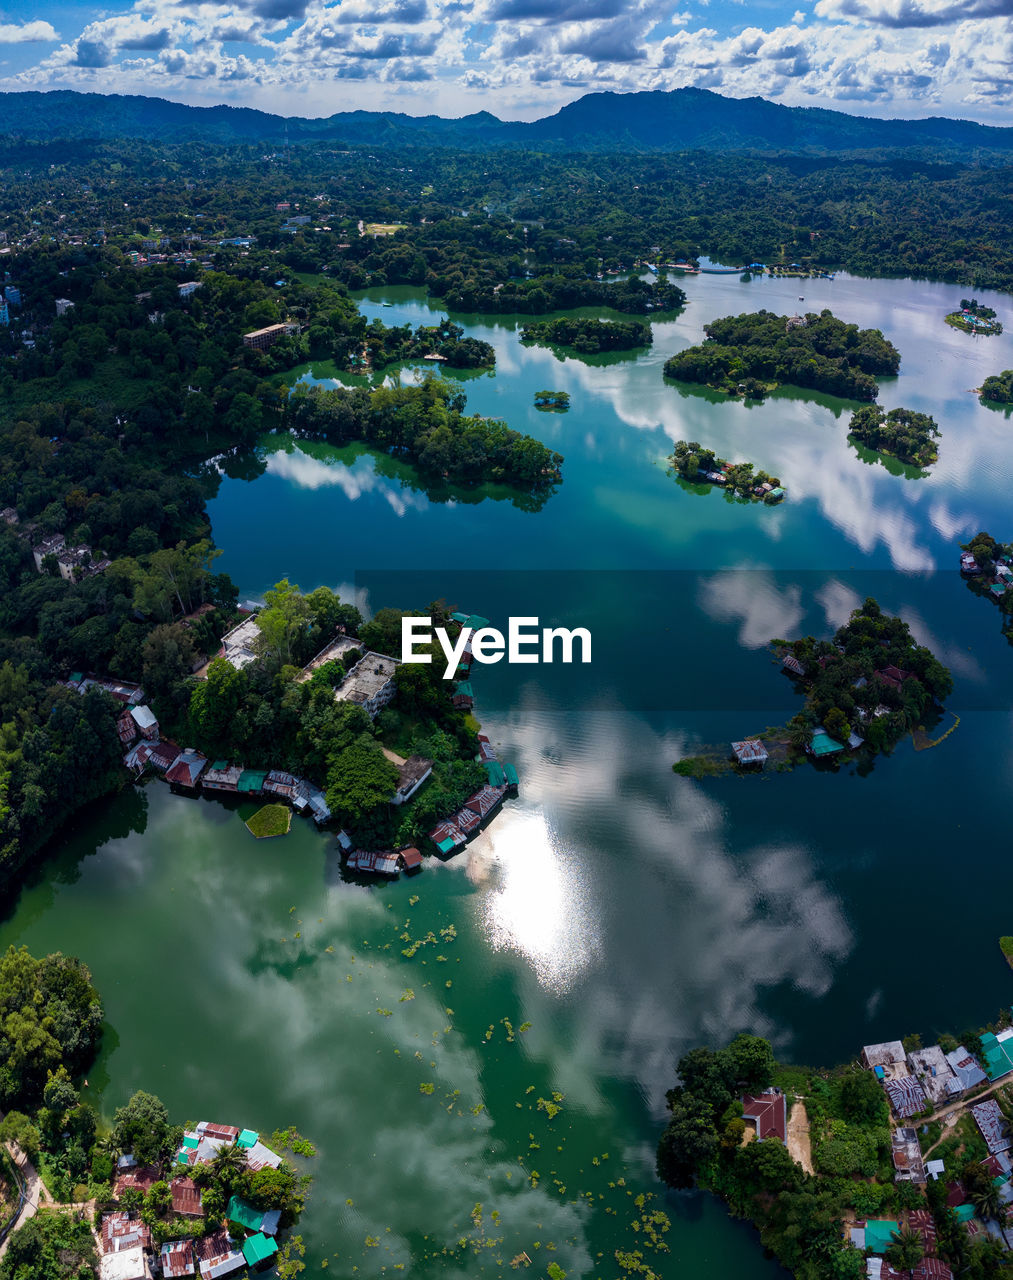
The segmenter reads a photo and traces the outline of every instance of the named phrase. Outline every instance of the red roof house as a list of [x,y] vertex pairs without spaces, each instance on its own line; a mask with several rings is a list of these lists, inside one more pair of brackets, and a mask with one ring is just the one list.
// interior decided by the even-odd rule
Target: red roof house
[[758,1141],[775,1137],[786,1143],[786,1104],[784,1095],[780,1090],[770,1089],[756,1095],[744,1095],[741,1100],[743,1105],[743,1118],[754,1122]]

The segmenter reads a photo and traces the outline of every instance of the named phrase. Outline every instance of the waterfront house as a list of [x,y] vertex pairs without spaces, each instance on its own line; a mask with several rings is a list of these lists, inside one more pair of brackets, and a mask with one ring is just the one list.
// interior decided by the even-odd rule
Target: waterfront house
[[960,568],[962,573],[966,575],[975,575],[981,572],[981,569],[972,553],[968,552],[962,552],[960,559]]
[[277,1233],[280,1221],[280,1210],[276,1209],[265,1211],[256,1208],[240,1197],[234,1195],[230,1198],[227,1210],[227,1220],[248,1232],[262,1232],[266,1235],[273,1236]]
[[416,847],[408,847],[400,850],[400,855],[403,861],[406,872],[414,872],[420,870],[423,864],[423,858],[421,853]]
[[947,1061],[954,1073],[955,1077],[964,1093],[986,1082],[987,1078],[979,1063],[967,1049],[962,1045],[953,1051],[945,1055]]
[[822,727],[813,732],[811,741],[806,749],[813,756],[819,758],[840,752],[844,750],[844,745],[835,739]]
[[179,746],[170,740],[164,740],[149,744],[148,762],[155,768],[164,773],[171,769],[181,755],[181,750]]
[[785,1096],[779,1089],[771,1088],[760,1093],[743,1095],[741,1101],[743,1108],[743,1119],[754,1124],[757,1140],[761,1141],[773,1137],[786,1144],[786,1127],[787,1121]]
[[497,759],[495,751],[490,742],[489,738],[483,734],[479,734],[478,737],[480,759],[484,761]]
[[174,1280],[178,1277],[194,1276],[196,1272],[196,1261],[194,1257],[192,1241],[188,1239],[166,1242],[162,1247],[160,1257],[163,1276],[168,1280]]
[[768,758],[768,752],[760,740],[755,738],[732,743],[731,748],[739,765],[758,765],[762,767]]
[[398,875],[403,868],[403,861],[398,853],[393,851],[372,851],[354,850],[348,855],[346,864],[349,870],[391,877]]
[[244,770],[243,765],[231,764],[225,760],[218,760],[213,762],[211,766],[204,775],[203,782],[203,788],[208,791],[238,793],[239,780]]
[[244,769],[238,780],[237,789],[238,793],[246,795],[258,796],[263,793],[268,772],[259,770]]
[[310,812],[317,825],[322,825],[331,819],[332,814],[327,804],[325,794],[319,789],[304,779],[296,779],[296,791],[292,803],[297,812],[301,813]]
[[927,1096],[937,1106],[958,1099],[963,1091],[948,1060],[938,1044],[913,1051],[906,1056],[912,1074],[918,1079]]
[[264,791],[280,796],[290,801],[294,801],[298,788],[298,780],[294,775],[278,770],[270,770],[266,775],[263,786]]
[[137,727],[133,718],[127,710],[121,714],[117,720],[117,731],[121,744],[125,747],[130,746],[138,736]]
[[398,767],[398,783],[390,803],[398,806],[408,801],[431,775],[434,762],[416,754],[411,756]]
[[466,843],[466,836],[458,827],[454,821],[448,819],[441,822],[428,832],[428,836],[442,855],[448,855],[454,852]]
[[994,1098],[989,1098],[969,1108],[970,1112],[982,1135],[991,1154],[1008,1151],[1013,1147],[1013,1137],[1011,1137],[1003,1114]]
[[248,1265],[254,1270],[261,1270],[272,1264],[273,1257],[279,1251],[275,1240],[266,1236],[262,1232],[249,1237],[243,1242],[242,1251]]
[[899,1119],[905,1119],[918,1114],[925,1109],[927,1101],[925,1093],[920,1083],[914,1076],[906,1075],[897,1078],[884,1080],[883,1085],[893,1110]]
[[471,810],[484,820],[497,806],[503,799],[504,789],[486,785],[467,799],[464,807]]
[[800,678],[806,676],[805,667],[792,653],[788,653],[783,656],[782,663],[782,668],[795,676]]
[[899,1040],[891,1042],[884,1042],[863,1047],[861,1057],[863,1065],[870,1070],[881,1080],[899,1078],[908,1074],[906,1054],[902,1044]]
[[209,762],[203,754],[195,750],[189,748],[183,750],[173,764],[166,772],[166,779],[174,791],[195,794],[202,775]]

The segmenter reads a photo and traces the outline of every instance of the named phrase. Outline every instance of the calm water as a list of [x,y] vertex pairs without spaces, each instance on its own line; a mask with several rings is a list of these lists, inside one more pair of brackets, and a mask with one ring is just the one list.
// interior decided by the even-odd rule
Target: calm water
[[[635,1246],[633,1196],[653,1190],[653,1149],[676,1056],[690,1045],[750,1029],[770,1035],[785,1056],[828,1064],[852,1056],[863,1041],[977,1025],[1012,997],[996,938],[1010,930],[1005,798],[1009,793],[1013,659],[992,606],[971,596],[953,571],[955,543],[982,527],[1012,537],[1013,427],[1006,415],[982,409],[968,389],[1013,363],[1008,337],[974,340],[942,324],[961,291],[909,281],[775,281],[712,277],[687,281],[690,304],[679,318],[655,324],[655,348],[635,358],[588,363],[521,346],[512,319],[463,317],[468,331],[496,346],[498,372],[465,380],[470,408],[535,434],[565,454],[563,486],[536,512],[501,492],[427,495],[406,470],[358,450],[280,446],[257,481],[226,480],[211,510],[223,567],[250,596],[286,575],[303,586],[356,584],[371,604],[423,604],[439,594],[497,620],[522,611],[594,630],[592,668],[481,668],[476,676],[480,718],[522,777],[521,796],[464,855],[409,882],[369,889],[343,882],[332,842],[299,820],[285,841],[253,842],[234,808],[174,798],[159,784],[126,794],[79,826],[0,928],[0,940],[80,953],[104,990],[111,1032],[89,1086],[107,1113],[139,1086],[159,1092],[179,1118],[224,1118],[265,1129],[294,1122],[321,1148],[305,1224],[308,1272],[348,1275],[500,1276],[523,1250],[540,1276],[553,1258],[572,1276],[615,1278],[614,1248]],[[953,669],[958,729],[933,751],[905,745],[873,768],[696,782],[673,776],[670,763],[701,743],[724,742],[790,716],[793,697],[764,647],[770,636],[831,630],[866,593],[903,615]],[[880,402],[933,412],[943,431],[939,462],[925,478],[862,459],[846,439],[847,404],[786,393],[751,408],[664,384],[660,365],[715,316],[764,306],[783,312],[828,306],[844,319],[885,329],[904,357],[900,377],[884,382]],[[705,1197],[670,1198],[671,1254],[655,1266],[664,1276],[777,1277],[749,1231]],[[665,455],[681,436],[781,475],[790,499],[776,510],[685,491],[665,474]],[[364,299],[363,312],[392,323],[438,315],[410,289],[390,289]],[[536,412],[532,393],[545,385],[572,393],[569,414]],[[564,1095],[554,1120],[537,1105]]]

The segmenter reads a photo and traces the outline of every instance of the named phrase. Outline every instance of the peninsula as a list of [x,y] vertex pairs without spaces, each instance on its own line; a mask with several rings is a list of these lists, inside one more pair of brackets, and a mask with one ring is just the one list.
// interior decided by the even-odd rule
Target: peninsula
[[767,1040],[742,1033],[723,1049],[695,1048],[677,1062],[679,1084],[667,1094],[670,1119],[657,1147],[658,1176],[672,1188],[704,1187],[723,1199],[732,1215],[752,1220],[765,1247],[800,1280],[953,1280],[957,1275],[986,1280],[1005,1274],[1006,1240],[1013,1197],[1013,1030],[1007,1010],[990,1027],[924,1045],[919,1034],[863,1047],[856,1061],[830,1070],[778,1063]]

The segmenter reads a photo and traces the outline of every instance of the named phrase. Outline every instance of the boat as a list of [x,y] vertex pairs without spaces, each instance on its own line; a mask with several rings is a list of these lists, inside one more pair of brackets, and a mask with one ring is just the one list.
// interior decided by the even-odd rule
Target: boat
[[381,304],[382,307],[393,307],[394,304],[389,301],[383,301]]
[[700,266],[699,272],[705,274],[739,274],[746,268],[740,267],[730,267]]

